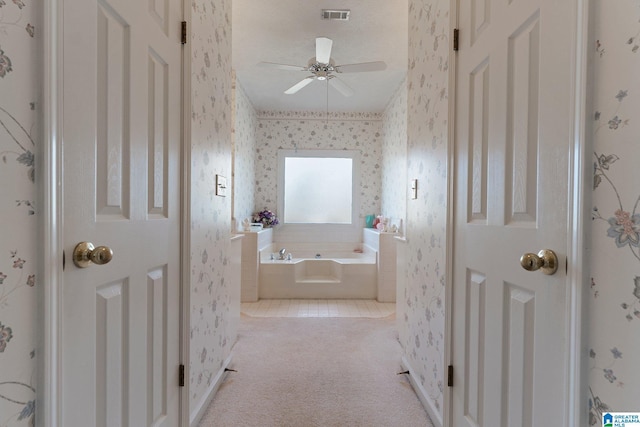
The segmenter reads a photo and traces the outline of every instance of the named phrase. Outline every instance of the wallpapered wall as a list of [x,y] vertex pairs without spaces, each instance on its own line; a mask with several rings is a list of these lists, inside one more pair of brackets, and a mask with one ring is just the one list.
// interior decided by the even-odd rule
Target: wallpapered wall
[[234,210],[233,215],[236,220],[238,228],[242,226],[242,221],[246,218],[250,218],[255,209],[254,195],[256,151],[256,138],[257,116],[254,108],[244,91],[240,83],[236,79],[234,94],[235,115],[234,122],[234,172]]
[[591,37],[593,45],[594,89],[593,135],[594,139],[594,178],[591,269],[592,279],[589,311],[590,367],[590,425],[600,425],[602,411],[640,411],[640,376],[638,368],[640,353],[640,172],[638,165],[640,153],[640,2],[633,0],[606,1],[598,0],[594,2],[595,30]]
[[328,126],[323,113],[277,112],[258,112],[258,126],[257,133],[255,202],[257,211],[266,208],[273,211],[277,210],[277,149],[336,149],[359,150],[361,154],[360,170],[361,174],[360,193],[361,215],[380,214],[380,208],[382,127],[380,114],[362,113],[330,113]]
[[36,274],[39,260],[36,233],[40,217],[36,207],[38,173],[34,173],[34,160],[37,156],[41,139],[39,127],[42,122],[40,99],[42,56],[39,19],[42,7],[40,2],[0,1],[0,425],[28,425],[32,422],[35,408],[37,359],[40,350],[37,300],[43,284]]
[[[384,216],[392,218],[401,218],[403,225],[406,224],[406,212],[408,181],[407,176],[407,92],[406,81],[403,81],[385,109],[382,122],[383,129],[382,160],[381,212]],[[400,232],[404,233],[404,226]]]
[[221,174],[231,181],[232,83],[231,54],[231,2],[227,0],[206,1],[194,0],[192,4],[191,43],[192,60],[191,69],[192,116],[191,129],[191,302],[190,414],[198,410],[202,400],[206,399],[213,380],[228,356],[232,345],[228,329],[230,297],[227,277],[228,251],[231,226],[231,197],[215,197],[215,174]]
[[449,0],[409,0],[409,66],[407,80],[408,89],[407,148],[408,168],[407,179],[418,179],[418,199],[408,201],[406,234],[408,238],[407,265],[408,279],[405,298],[406,307],[407,342],[402,343],[412,371],[427,393],[427,397],[442,425],[444,378],[444,316],[447,202],[446,197],[447,181],[448,73],[449,41]]

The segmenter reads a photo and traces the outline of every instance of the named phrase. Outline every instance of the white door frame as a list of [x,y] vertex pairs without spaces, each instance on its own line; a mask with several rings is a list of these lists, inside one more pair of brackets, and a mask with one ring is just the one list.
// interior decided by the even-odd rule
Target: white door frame
[[[585,324],[590,275],[587,262],[589,238],[588,230],[591,201],[591,179],[590,168],[592,139],[588,130],[591,100],[587,84],[591,76],[589,70],[590,53],[589,46],[591,0],[576,0],[577,5],[575,41],[573,59],[575,77],[573,115],[573,141],[569,158],[568,182],[569,186],[567,205],[568,218],[567,261],[567,276],[570,286],[566,309],[570,314],[568,351],[569,357],[564,363],[568,365],[569,383],[566,391],[570,406],[567,410],[569,427],[587,425],[588,354],[585,347],[588,329]],[[449,59],[449,140],[447,165],[448,175],[447,251],[445,321],[445,365],[453,364],[452,349],[453,340],[452,331],[453,270],[454,210],[456,173],[454,166],[455,123],[456,53],[451,49]],[[450,426],[453,412],[451,387],[444,387],[443,426]],[[459,0],[450,0],[450,12],[451,32],[459,26]]]
[[[62,263],[63,255],[63,223],[64,213],[63,198],[62,105],[63,37],[62,7],[64,0],[50,0],[44,2],[43,31],[44,36],[43,55],[43,122],[41,158],[41,183],[38,199],[41,207],[42,217],[39,233],[42,237],[42,249],[39,254],[39,277],[43,278],[44,288],[39,305],[42,315],[37,322],[41,326],[38,338],[42,344],[40,355],[36,415],[39,425],[51,427],[62,427],[62,407],[61,402],[63,373],[61,365],[62,359],[62,319],[60,310],[64,284]],[[182,79],[183,83],[182,106],[183,115],[181,134],[183,138],[180,149],[181,179],[181,260],[180,345],[180,363],[185,364],[185,386],[180,389],[180,411],[181,425],[188,426],[189,412],[189,389],[188,374],[190,317],[188,316],[190,279],[188,266],[189,256],[188,226],[190,215],[188,208],[190,199],[189,180],[190,175],[188,142],[190,118],[189,98],[190,66],[190,49],[183,48],[182,57],[183,64]],[[182,0],[183,20],[190,18],[190,6]]]
[[61,350],[60,329],[62,322],[59,309],[62,292],[63,278],[61,262],[63,250],[61,225],[63,216],[62,205],[62,156],[60,104],[62,98],[57,91],[61,88],[60,74],[62,64],[58,61],[62,56],[60,41],[61,0],[44,1],[44,47],[43,112],[43,142],[40,154],[42,158],[40,171],[42,184],[39,197],[42,215],[42,250],[40,254],[40,277],[45,278],[42,300],[42,318],[37,320],[42,327],[39,336],[42,347],[40,357],[40,371],[37,394],[36,415],[39,424],[55,427],[62,426],[59,396],[62,395],[61,379]]
[[191,45],[191,19],[192,9],[190,1],[182,0],[183,12],[183,21],[187,22],[186,41],[182,49],[182,115],[181,124],[183,141],[180,150],[182,159],[181,166],[181,201],[182,205],[180,210],[181,232],[181,281],[180,324],[179,328],[180,334],[180,362],[184,367],[184,386],[181,391],[180,402],[180,425],[186,427],[190,425],[190,362],[190,318],[191,274],[190,266],[191,250],[190,228],[191,222],[191,99],[191,60],[192,56]]
[[[447,167],[447,201],[446,232],[445,291],[444,360],[443,369],[453,364],[452,346],[454,341],[452,332],[453,310],[453,275],[455,210],[454,212],[455,197],[456,173],[455,166],[456,108],[455,100],[457,95],[456,77],[457,69],[457,53],[453,49],[453,30],[459,27],[458,6],[459,0],[450,0],[450,33],[451,41],[449,49],[448,103],[448,113],[449,117],[448,124]],[[447,378],[448,372],[443,371],[443,382],[445,386],[443,394],[443,426],[450,427],[453,416],[452,390],[447,384]]]

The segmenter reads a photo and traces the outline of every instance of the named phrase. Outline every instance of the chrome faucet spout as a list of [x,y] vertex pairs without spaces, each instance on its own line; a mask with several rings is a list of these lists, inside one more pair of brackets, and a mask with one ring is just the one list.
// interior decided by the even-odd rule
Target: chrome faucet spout
[[283,248],[279,251],[279,258],[280,260],[284,260],[285,258],[286,250],[287,249]]

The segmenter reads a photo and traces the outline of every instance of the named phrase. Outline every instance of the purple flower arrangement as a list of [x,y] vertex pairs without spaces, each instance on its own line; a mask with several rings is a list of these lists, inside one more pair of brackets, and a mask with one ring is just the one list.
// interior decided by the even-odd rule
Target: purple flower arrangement
[[265,209],[265,210],[255,213],[253,215],[252,219],[253,223],[261,223],[266,228],[278,225],[279,221],[274,213],[270,211]]

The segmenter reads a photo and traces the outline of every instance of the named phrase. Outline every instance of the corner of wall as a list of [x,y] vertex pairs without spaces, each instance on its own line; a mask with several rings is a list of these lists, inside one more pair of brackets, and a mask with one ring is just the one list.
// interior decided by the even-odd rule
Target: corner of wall
[[201,420],[223,382],[226,378],[227,374],[227,368],[231,363],[233,355],[230,354],[219,369],[210,385],[205,392],[201,395],[199,400],[194,404],[193,404],[189,414],[189,427],[198,427]]
[[401,364],[402,371],[408,372],[408,378],[415,392],[428,414],[434,426],[435,427],[443,427],[443,419],[441,411],[438,408],[438,403],[431,398],[419,379],[406,358],[403,356]]
[[[232,197],[217,197],[214,192],[216,175],[221,174],[231,181],[232,173],[232,108],[232,92],[231,39],[222,35],[231,35],[231,0],[216,0],[216,8],[210,8],[207,0],[194,0],[191,9],[191,32],[189,65],[191,69],[191,80],[190,141],[186,144],[189,148],[191,175],[188,181],[190,197],[190,226],[189,230],[190,248],[186,248],[190,254],[190,285],[191,295],[190,318],[191,326],[189,372],[189,413],[194,414],[211,395],[233,346],[233,297],[228,285],[232,274],[229,257],[230,238],[231,234]],[[212,31],[219,35],[211,38]]]

